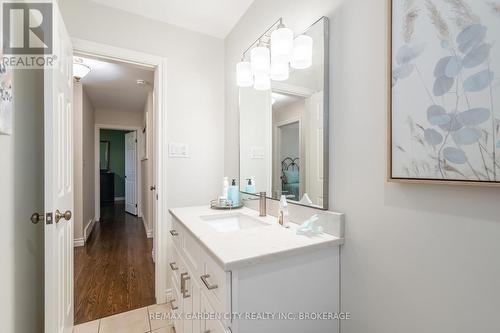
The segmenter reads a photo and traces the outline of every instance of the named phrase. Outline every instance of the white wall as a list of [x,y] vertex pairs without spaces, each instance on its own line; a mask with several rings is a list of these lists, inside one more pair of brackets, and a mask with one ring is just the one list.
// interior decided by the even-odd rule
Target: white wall
[[[73,87],[74,133],[74,182],[75,186],[74,197],[74,238],[77,244],[81,245],[85,242],[91,231],[92,226],[88,226],[94,221],[95,215],[95,184],[94,179],[95,157],[94,148],[95,144],[94,140],[95,132],[95,111],[81,83],[75,81]],[[87,227],[87,233],[84,232]]]
[[329,16],[331,23],[331,133],[330,209],[346,213],[346,241],[341,253],[342,297],[342,310],[352,312],[352,319],[342,323],[342,333],[443,332],[496,332],[500,326],[500,318],[497,313],[500,306],[500,188],[391,184],[386,183],[386,162],[387,91],[386,79],[388,7],[386,0],[278,0],[272,1],[256,0],[226,40],[226,147],[225,172],[230,174],[238,171],[237,108],[238,95],[235,83],[234,66],[241,57],[241,52],[277,18],[283,16],[285,23],[296,31],[301,31],[322,15]]
[[12,137],[0,135],[0,206],[2,229],[0,236],[0,266],[2,270],[0,277],[0,321],[3,332],[30,333],[43,331],[44,323],[44,271],[43,267],[44,257],[44,244],[43,223],[34,226],[30,221],[31,214],[35,212],[44,213],[43,194],[43,72],[34,70],[18,70],[14,75],[13,94],[14,98],[13,117],[14,124]]
[[104,125],[117,126],[132,127],[142,127],[143,123],[143,113],[139,111],[135,112],[124,112],[119,110],[97,109],[95,111],[95,124]]
[[[218,195],[224,168],[224,121],[224,41],[167,24],[155,21],[97,4],[89,0],[63,1],[61,7],[63,17],[71,37],[83,39],[118,47],[161,56],[167,58],[167,100],[168,142],[188,143],[191,157],[179,159],[168,159],[167,171],[167,200],[170,207],[207,204]],[[96,123],[103,121],[96,111]],[[138,120],[142,123],[142,117]]]

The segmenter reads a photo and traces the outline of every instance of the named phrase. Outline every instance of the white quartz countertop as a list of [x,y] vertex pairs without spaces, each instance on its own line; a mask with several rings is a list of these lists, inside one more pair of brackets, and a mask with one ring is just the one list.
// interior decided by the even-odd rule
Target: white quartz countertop
[[[227,271],[258,264],[274,261],[280,258],[303,254],[309,251],[315,251],[341,245],[345,240],[326,233],[314,236],[296,235],[297,224],[290,223],[290,228],[284,228],[278,224],[276,216],[259,217],[257,211],[245,207],[240,209],[229,211],[214,210],[207,206],[191,207],[170,209],[170,213],[191,233],[220,265]],[[251,216],[269,224],[261,227],[224,232],[218,232],[200,217],[211,215],[234,214],[238,213]]]

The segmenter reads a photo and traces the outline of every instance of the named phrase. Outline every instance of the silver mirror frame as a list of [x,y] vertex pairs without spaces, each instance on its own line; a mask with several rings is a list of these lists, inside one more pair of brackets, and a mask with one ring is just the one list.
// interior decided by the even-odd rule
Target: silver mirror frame
[[[293,201],[289,201],[290,204],[326,211],[329,209],[329,202],[330,198],[329,193],[329,170],[330,134],[330,36],[329,20],[327,16],[322,16],[308,27],[302,34],[308,33],[306,32],[312,27],[323,20],[324,36],[324,69],[323,73],[324,89],[323,125],[325,130],[323,137],[323,152],[324,156],[323,163],[324,178],[323,195],[323,207],[321,207],[306,205]],[[238,178],[240,181],[241,177],[240,171],[241,167],[240,163],[241,159],[240,132],[240,109],[238,105],[238,145],[239,149],[238,160]],[[239,191],[247,196],[253,197],[257,197],[259,194],[248,193],[243,191]],[[278,201],[280,200],[267,195],[267,199]]]

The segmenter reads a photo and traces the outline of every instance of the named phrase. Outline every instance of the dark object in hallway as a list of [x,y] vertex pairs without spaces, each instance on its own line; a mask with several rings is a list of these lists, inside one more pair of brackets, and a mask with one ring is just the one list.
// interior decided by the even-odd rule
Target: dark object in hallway
[[114,183],[115,173],[101,170],[100,175],[100,199],[101,203],[107,203],[114,202],[115,198],[115,191],[114,187],[115,187]]
[[101,208],[101,222],[97,223],[93,232],[84,247],[75,248],[75,292],[74,296],[75,304],[75,324],[81,323],[142,307],[155,304],[154,285],[154,264],[152,258],[152,239],[148,239],[141,219],[125,213],[124,203],[112,205],[106,205]]

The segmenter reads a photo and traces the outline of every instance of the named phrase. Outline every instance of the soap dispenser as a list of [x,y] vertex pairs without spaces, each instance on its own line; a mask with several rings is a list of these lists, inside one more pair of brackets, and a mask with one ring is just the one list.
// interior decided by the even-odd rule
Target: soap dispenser
[[228,193],[228,201],[229,199],[233,207],[235,206],[239,206],[240,200],[240,195],[239,188],[236,184],[236,179],[233,179],[232,182],[231,186],[229,186]]
[[278,221],[280,225],[286,228],[290,227],[289,226],[289,216],[288,205],[287,200],[285,195],[281,195],[279,207],[279,214]]
[[245,190],[246,194],[247,193],[253,194],[256,193],[256,192],[255,184],[253,182],[253,178],[249,178],[248,180],[247,178],[247,184]]

